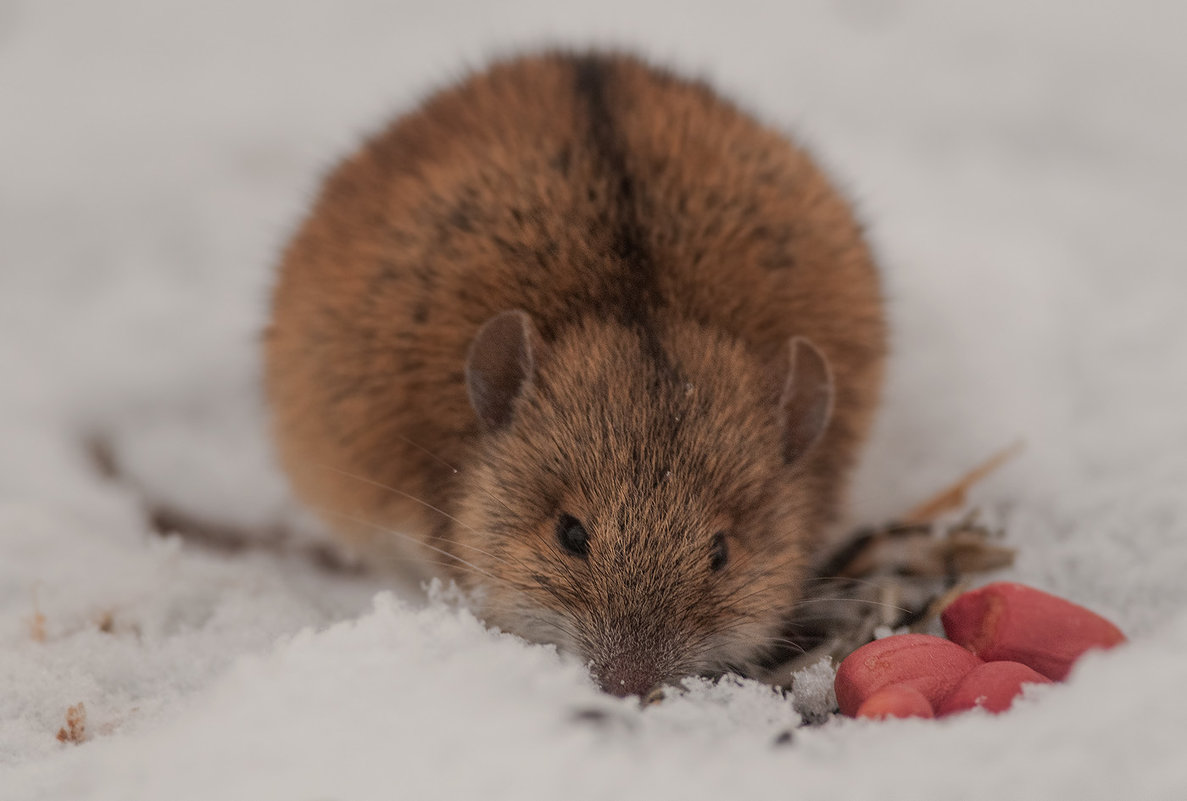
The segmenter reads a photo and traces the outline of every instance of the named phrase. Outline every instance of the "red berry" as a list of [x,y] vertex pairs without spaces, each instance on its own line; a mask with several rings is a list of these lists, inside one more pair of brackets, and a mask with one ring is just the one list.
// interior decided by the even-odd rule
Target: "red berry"
[[862,718],[882,719],[887,717],[904,718],[911,717],[934,718],[935,714],[931,704],[920,691],[909,686],[900,684],[886,687],[870,695],[858,708],[855,717]]
[[975,708],[982,708],[996,714],[1008,709],[1026,684],[1052,684],[1051,680],[1043,676],[1024,664],[1008,661],[998,661],[983,663],[965,676],[947,698],[936,707],[936,714],[940,717]]
[[891,685],[906,685],[918,691],[933,706],[944,699],[964,676],[981,663],[979,659],[963,648],[942,638],[920,634],[904,634],[886,638],[869,643],[850,654],[839,666],[834,685],[841,713],[853,716],[867,699],[880,690]]
[[949,638],[986,661],[1014,661],[1027,665],[1052,680],[1063,680],[1077,659],[1089,649],[1113,647],[1127,639],[1114,624],[1087,609],[1061,598],[1021,584],[998,582],[961,595],[942,613],[942,622]]

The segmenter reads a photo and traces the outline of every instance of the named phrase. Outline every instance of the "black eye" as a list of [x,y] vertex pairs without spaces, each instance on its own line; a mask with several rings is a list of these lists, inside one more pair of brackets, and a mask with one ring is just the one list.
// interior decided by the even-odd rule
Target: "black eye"
[[724,533],[717,533],[712,542],[710,561],[710,569],[715,572],[721,571],[725,566],[728,560],[728,547]]
[[561,514],[557,526],[557,537],[562,547],[571,555],[582,558],[587,558],[589,553],[588,540],[588,534],[580,521],[567,514]]

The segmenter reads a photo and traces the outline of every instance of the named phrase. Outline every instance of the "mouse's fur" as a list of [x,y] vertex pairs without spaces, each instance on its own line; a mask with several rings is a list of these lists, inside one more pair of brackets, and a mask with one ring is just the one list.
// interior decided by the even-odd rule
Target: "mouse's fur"
[[[578,651],[611,692],[638,692],[681,675],[745,666],[763,655],[794,609],[807,564],[843,497],[845,479],[876,405],[886,345],[878,277],[849,207],[805,153],[707,89],[622,55],[552,53],[496,64],[403,116],[338,167],[284,255],[267,342],[267,382],[281,458],[300,494],[355,542],[407,543],[385,529],[411,534],[413,555],[479,592],[487,620],[511,631]],[[557,532],[562,514],[582,522],[587,553],[565,551]]]

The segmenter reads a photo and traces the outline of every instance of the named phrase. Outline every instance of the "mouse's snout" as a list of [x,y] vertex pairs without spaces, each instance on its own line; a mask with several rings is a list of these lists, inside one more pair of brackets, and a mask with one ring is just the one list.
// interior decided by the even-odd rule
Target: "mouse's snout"
[[596,663],[592,666],[592,671],[601,688],[606,692],[617,697],[636,696],[645,697],[664,677],[656,667],[639,660],[627,660],[619,659],[600,665]]
[[629,626],[617,627],[598,645],[588,651],[591,673],[603,690],[611,695],[622,697],[634,695],[644,698],[656,687],[684,673],[680,668],[684,662],[679,642],[662,636],[651,627],[636,623]]

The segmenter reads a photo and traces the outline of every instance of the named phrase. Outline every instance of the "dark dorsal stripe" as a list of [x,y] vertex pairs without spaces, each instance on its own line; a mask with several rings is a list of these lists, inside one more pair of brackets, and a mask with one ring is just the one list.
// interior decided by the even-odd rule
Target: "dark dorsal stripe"
[[614,65],[604,57],[593,55],[574,56],[575,92],[587,115],[589,143],[611,194],[600,200],[607,209],[606,216],[599,215],[590,221],[591,226],[606,223],[612,226],[611,239],[612,256],[618,260],[622,268],[621,279],[607,287],[607,299],[624,324],[639,331],[642,341],[657,369],[657,378],[679,378],[659,340],[653,311],[663,303],[658,286],[654,258],[647,248],[640,217],[640,202],[635,179],[627,165],[624,141],[616,125],[607,94],[613,75]]

